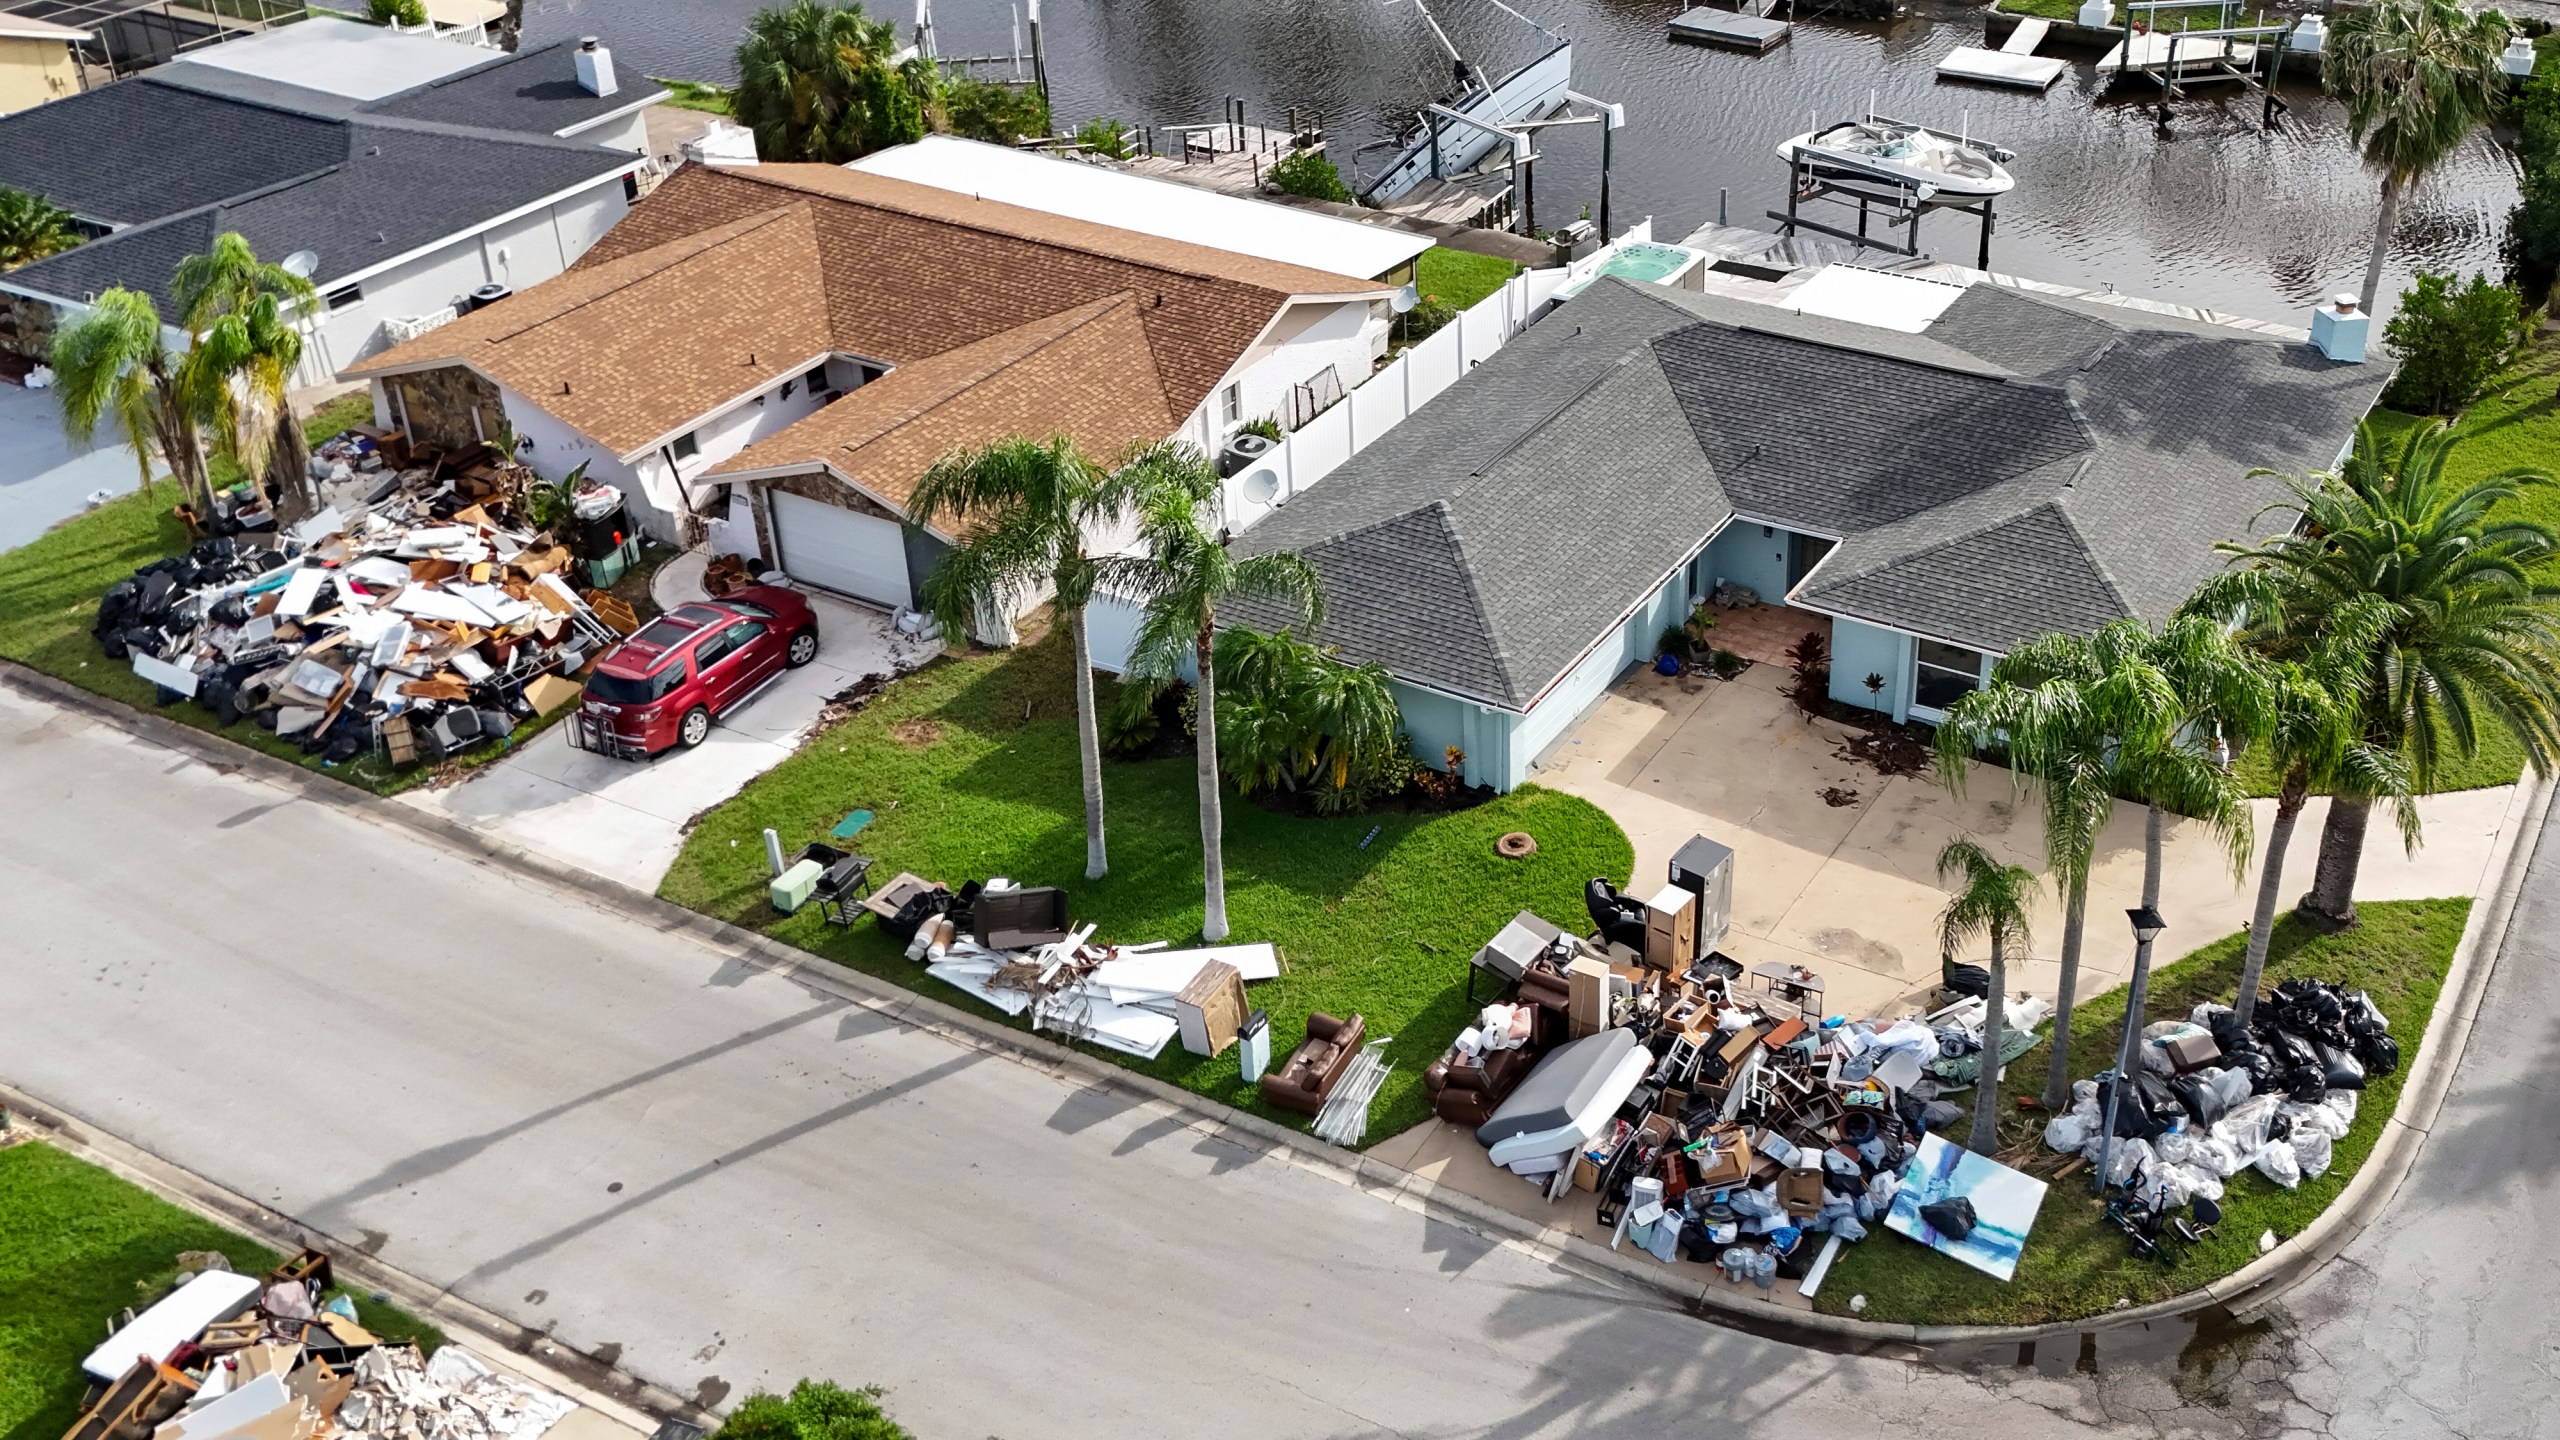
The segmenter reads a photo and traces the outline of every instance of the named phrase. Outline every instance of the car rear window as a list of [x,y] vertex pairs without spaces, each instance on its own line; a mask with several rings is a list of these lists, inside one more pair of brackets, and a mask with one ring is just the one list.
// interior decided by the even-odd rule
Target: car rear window
[[585,689],[589,697],[609,704],[626,705],[646,704],[664,698],[683,681],[685,665],[678,661],[647,677],[637,678],[617,676],[599,670],[588,678]]

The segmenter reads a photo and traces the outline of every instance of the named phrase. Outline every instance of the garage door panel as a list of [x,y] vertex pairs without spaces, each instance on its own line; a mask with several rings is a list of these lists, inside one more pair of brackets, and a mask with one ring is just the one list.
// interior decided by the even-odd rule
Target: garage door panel
[[781,570],[804,583],[894,608],[909,604],[910,590],[902,527],[892,522],[782,491],[769,492]]

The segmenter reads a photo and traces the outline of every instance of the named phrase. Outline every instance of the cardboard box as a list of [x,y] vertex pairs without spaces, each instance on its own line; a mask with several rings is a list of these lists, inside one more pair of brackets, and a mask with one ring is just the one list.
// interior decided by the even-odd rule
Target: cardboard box
[[1823,1170],[1818,1164],[1810,1167],[1801,1166],[1787,1170],[1778,1178],[1777,1199],[1790,1215],[1800,1217],[1811,1216],[1820,1210],[1823,1198]]
[[1754,1156],[1748,1140],[1739,1128],[1719,1126],[1707,1133],[1715,1149],[1698,1151],[1694,1157],[1699,1167],[1699,1177],[1692,1188],[1714,1190],[1730,1188],[1746,1182],[1754,1165]]
[[1574,1189],[1596,1193],[1602,1169],[1586,1154],[1576,1155],[1573,1167],[1572,1184]]
[[547,714],[579,700],[584,690],[578,682],[554,675],[543,675],[525,685],[523,693],[525,700],[534,706],[538,713]]

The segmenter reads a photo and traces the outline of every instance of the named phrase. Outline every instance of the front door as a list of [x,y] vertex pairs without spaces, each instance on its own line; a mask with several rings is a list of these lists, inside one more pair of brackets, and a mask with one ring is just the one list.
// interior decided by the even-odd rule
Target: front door
[[1810,535],[1792,534],[1789,550],[1788,588],[1791,592],[1834,547],[1836,542]]

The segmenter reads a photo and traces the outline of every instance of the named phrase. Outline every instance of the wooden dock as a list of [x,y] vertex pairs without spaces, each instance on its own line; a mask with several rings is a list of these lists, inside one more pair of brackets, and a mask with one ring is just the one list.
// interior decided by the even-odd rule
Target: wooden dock
[[2121,41],[2096,62],[2099,76],[2111,80],[2133,75],[2158,76],[2169,70],[2174,45],[2175,73],[2168,77],[2179,85],[2218,80],[2244,81],[2259,65],[2261,47],[2250,42],[2225,39],[2185,38],[2174,32],[2146,32],[2133,35],[2130,46]]
[[2064,60],[2033,54],[2051,29],[2051,20],[2032,17],[2021,20],[1998,51],[1972,46],[1957,47],[1943,59],[1937,69],[1938,78],[2026,88],[2041,92],[2049,88],[2068,67]]
[[1684,11],[1669,22],[1668,38],[1762,55],[1790,38],[1791,23],[1772,19],[1765,13],[1756,15],[1739,11],[1727,11],[1701,6]]
[[[1156,128],[1150,139],[1163,154],[1145,154],[1119,164],[1133,172],[1238,196],[1269,199],[1262,182],[1271,165],[1291,152],[1294,138],[1286,128],[1222,125],[1212,127]],[[1429,224],[1495,228],[1508,221],[1509,185],[1496,179],[1471,187],[1458,181],[1426,179],[1396,200],[1378,208],[1388,214]]]

